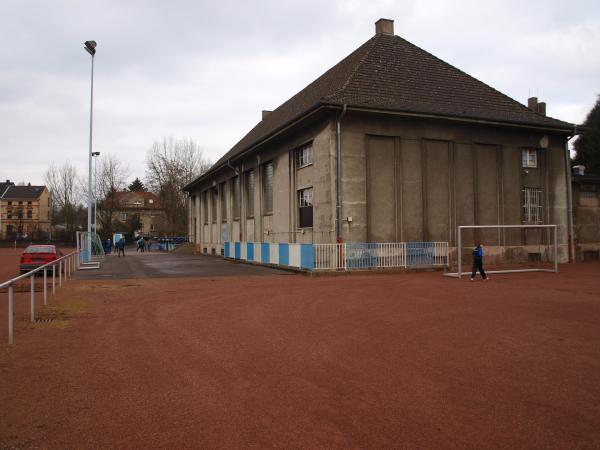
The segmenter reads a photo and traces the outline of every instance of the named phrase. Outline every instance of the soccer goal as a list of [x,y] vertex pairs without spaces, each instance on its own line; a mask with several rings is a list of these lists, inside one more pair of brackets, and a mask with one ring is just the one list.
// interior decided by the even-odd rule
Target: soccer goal
[[93,232],[89,232],[77,231],[77,246],[79,257],[79,269],[95,269],[100,268],[100,262],[104,257],[104,250],[99,236]]
[[465,225],[457,227],[456,240],[456,272],[444,273],[445,276],[460,278],[464,275],[471,275],[471,253],[476,243],[482,243],[484,247],[484,265],[486,273],[549,272],[558,273],[558,246],[557,225]]

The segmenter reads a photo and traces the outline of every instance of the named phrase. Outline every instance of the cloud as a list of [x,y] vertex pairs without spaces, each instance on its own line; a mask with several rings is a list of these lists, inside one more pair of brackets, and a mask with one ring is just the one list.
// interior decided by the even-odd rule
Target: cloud
[[367,1],[357,0],[334,2],[308,0],[301,2],[261,1],[252,2],[212,1],[107,1],[87,3],[72,0],[40,1],[3,0],[0,9],[0,177],[41,183],[45,169],[52,162],[71,161],[83,175],[87,172],[89,108],[90,57],[83,49],[83,41],[93,39],[99,43],[95,69],[94,150],[118,155],[130,169],[131,175],[143,177],[146,150],[163,136],[194,137],[210,159],[216,160],[259,122],[261,109],[274,109],[372,36],[375,22],[380,17],[395,19],[395,33],[523,103],[531,92],[548,102],[549,115],[575,122],[582,121],[598,95],[597,76],[600,71],[600,6],[590,1],[561,2],[471,1]]

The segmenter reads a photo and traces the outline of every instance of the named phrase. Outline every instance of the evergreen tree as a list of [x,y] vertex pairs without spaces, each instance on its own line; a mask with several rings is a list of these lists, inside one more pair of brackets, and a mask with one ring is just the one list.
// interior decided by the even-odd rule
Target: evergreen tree
[[588,114],[584,124],[586,129],[574,144],[576,155],[572,162],[578,165],[584,165],[586,168],[586,173],[600,174],[600,95],[594,106]]
[[134,192],[143,192],[147,190],[141,180],[137,177],[136,177],[134,181],[128,186],[129,191]]

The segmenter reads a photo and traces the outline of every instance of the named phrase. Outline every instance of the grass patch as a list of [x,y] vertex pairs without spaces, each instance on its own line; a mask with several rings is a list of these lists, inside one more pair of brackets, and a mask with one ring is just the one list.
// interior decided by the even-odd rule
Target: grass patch
[[86,313],[90,308],[90,303],[86,301],[73,301],[55,305],[48,305],[44,306],[36,313],[36,318],[42,321],[28,324],[33,328],[46,328],[63,329],[67,327],[69,321]]

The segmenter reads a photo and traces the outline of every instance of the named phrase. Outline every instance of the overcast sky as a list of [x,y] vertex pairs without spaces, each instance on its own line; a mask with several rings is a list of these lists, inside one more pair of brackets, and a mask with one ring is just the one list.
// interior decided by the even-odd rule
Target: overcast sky
[[70,161],[84,176],[87,172],[89,120],[90,56],[83,50],[83,41],[96,40],[94,103],[94,150],[118,155],[129,168],[131,178],[144,176],[146,152],[153,142],[165,136],[194,138],[213,162],[230,148],[260,120],[261,110],[275,108],[374,35],[374,22],[381,17],[395,20],[395,33],[524,104],[532,94],[547,102],[547,115],[580,124],[600,93],[600,1],[498,1],[357,0],[330,2],[324,0],[282,1],[134,1],[0,0],[0,178],[41,184],[48,164]]

